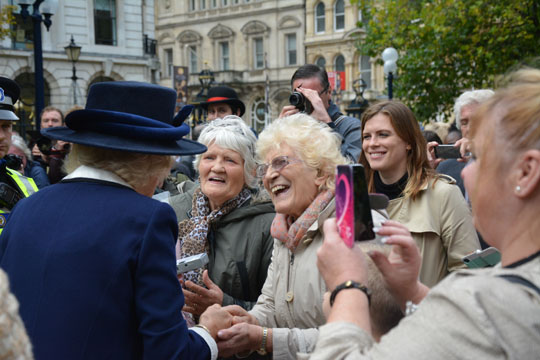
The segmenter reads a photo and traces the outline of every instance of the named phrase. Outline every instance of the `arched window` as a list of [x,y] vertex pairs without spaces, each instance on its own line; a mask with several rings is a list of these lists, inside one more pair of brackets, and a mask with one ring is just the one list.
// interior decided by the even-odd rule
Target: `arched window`
[[371,64],[370,57],[368,56],[362,55],[359,62],[359,70],[361,78],[364,80],[367,86],[367,90],[372,88],[371,77]]
[[316,59],[315,64],[321,68],[322,69],[324,69],[326,65],[326,61],[324,57],[320,56],[322,57],[317,58],[317,61]]
[[265,101],[263,97],[257,97],[253,103],[251,109],[251,113],[252,125],[258,134],[265,129],[266,123],[271,117],[270,111],[270,107],[268,105],[268,114],[266,114],[266,110]]
[[343,56],[342,55],[338,55],[335,59],[334,65],[335,71],[345,71],[345,60]]
[[343,30],[345,27],[345,16],[344,1],[342,0],[338,0],[335,2],[334,9],[334,30],[338,31],[339,30]]
[[325,31],[325,7],[324,3],[320,2],[316,7],[315,18],[315,32],[318,33],[324,33]]

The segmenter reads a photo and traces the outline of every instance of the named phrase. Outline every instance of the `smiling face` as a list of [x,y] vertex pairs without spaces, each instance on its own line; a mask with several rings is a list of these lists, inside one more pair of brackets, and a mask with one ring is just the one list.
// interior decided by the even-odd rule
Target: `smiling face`
[[245,185],[244,170],[244,161],[242,156],[237,152],[233,150],[223,148],[212,142],[208,147],[208,149],[201,157],[198,169],[200,176],[200,186],[202,191],[209,199],[211,211],[217,209],[227,201],[237,196]]
[[[270,194],[274,206],[277,213],[288,215],[297,220],[319,193],[319,186],[324,183],[324,177],[317,177],[317,171],[309,167],[302,161],[293,161],[278,171],[270,167],[263,178],[263,182],[266,189]],[[271,163],[273,159],[279,156],[286,156],[292,159],[301,159],[289,145],[282,144],[280,148],[271,150],[266,154],[265,163]]]
[[407,153],[412,147],[398,136],[393,126],[389,117],[383,113],[379,113],[368,120],[364,126],[362,147],[364,154],[370,166],[373,170],[378,171],[381,178],[385,184],[391,184],[396,182],[407,172]]

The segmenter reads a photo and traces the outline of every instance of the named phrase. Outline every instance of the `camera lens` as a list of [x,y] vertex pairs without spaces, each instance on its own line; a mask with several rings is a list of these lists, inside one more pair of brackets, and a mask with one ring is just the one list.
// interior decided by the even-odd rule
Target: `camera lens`
[[298,92],[294,92],[290,95],[289,99],[289,103],[297,108],[302,110],[304,106],[304,95]]

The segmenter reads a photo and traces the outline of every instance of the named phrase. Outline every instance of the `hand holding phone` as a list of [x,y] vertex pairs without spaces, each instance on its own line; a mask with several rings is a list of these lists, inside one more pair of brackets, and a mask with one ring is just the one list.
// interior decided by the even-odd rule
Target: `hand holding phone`
[[370,240],[376,238],[373,229],[373,223],[364,169],[363,165],[357,164],[352,165],[338,165],[336,177],[336,216],[340,235],[348,246],[352,248],[354,241]]

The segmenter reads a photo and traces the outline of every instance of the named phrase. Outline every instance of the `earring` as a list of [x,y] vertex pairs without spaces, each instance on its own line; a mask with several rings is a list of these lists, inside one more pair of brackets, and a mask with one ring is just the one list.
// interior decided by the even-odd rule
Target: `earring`
[[515,188],[515,190],[518,194],[521,190],[521,188],[518,184]]

